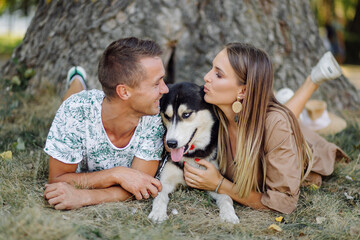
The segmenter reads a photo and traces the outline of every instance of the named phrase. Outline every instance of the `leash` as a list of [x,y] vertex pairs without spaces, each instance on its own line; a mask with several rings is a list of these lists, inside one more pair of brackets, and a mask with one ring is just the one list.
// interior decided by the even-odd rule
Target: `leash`
[[159,167],[155,176],[156,179],[160,180],[160,175],[163,170],[166,163],[168,161],[169,155],[170,154],[166,153],[162,161],[162,162]]

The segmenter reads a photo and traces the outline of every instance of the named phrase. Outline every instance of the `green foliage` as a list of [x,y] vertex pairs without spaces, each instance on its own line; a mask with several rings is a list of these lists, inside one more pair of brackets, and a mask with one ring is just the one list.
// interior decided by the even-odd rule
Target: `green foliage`
[[360,2],[357,0],[334,0],[330,1],[326,0],[311,0],[310,2],[320,29],[320,34],[322,29],[324,39],[327,35],[326,30],[326,25],[333,28],[329,35],[333,35],[330,40],[335,47],[337,43],[345,52],[337,52],[333,50],[336,58],[342,62],[339,63],[356,64],[360,64],[360,28],[358,27],[360,24]]
[[[48,97],[49,93],[54,94],[52,88],[46,89],[47,92],[41,92],[39,96],[30,94],[26,90],[30,79],[34,76],[35,72],[34,70],[28,68],[14,60],[15,65],[16,63],[17,75],[7,79],[0,79],[0,152],[5,150],[18,151],[22,151],[27,148],[35,148],[43,147],[49,126],[53,117],[52,112],[47,109],[49,105],[44,105],[40,102],[43,101],[42,97]],[[54,102],[48,100],[46,102]],[[37,114],[40,110],[41,114]]]
[[17,37],[6,35],[1,35],[0,38],[0,54],[10,56],[15,48],[23,41],[22,37]]
[[[1,94],[0,103],[0,130],[9,131],[6,127],[5,122],[11,123],[15,121],[16,117],[15,118],[16,113],[19,109],[23,109],[23,106],[33,98],[33,96],[25,93],[29,80],[34,76],[35,72],[33,69],[28,69],[22,64],[17,64],[17,60],[15,58],[14,63],[16,64],[17,74],[10,79],[0,79],[0,96]],[[0,140],[0,150],[2,145],[9,145],[10,137],[2,137]],[[19,136],[19,134],[16,134],[17,137],[29,138],[26,133],[24,136]],[[22,119],[21,117],[18,119]]]
[[321,26],[325,25],[326,21],[332,20],[337,15],[343,16],[345,23],[352,21],[354,18],[356,7],[357,3],[358,5],[358,0],[335,0],[331,1],[323,0],[310,0],[311,5],[315,13],[316,18],[320,26]]
[[0,14],[7,10],[11,13],[12,13],[17,10],[19,10],[26,16],[28,16],[30,9],[32,6],[36,6],[41,1],[39,0],[2,0],[0,3]]
[[1,82],[4,89],[11,95],[11,93],[24,91],[27,87],[30,79],[35,75],[35,70],[31,69],[33,68],[28,68],[23,64],[18,63],[17,59],[12,59],[13,62],[16,66],[17,75],[12,76],[11,79],[3,79]]

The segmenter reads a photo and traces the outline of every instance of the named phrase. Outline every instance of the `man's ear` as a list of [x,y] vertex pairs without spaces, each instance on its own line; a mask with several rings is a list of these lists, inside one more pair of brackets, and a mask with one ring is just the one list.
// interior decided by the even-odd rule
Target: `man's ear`
[[116,86],[116,93],[119,97],[120,99],[124,100],[128,100],[130,98],[131,94],[130,90],[129,92],[129,87],[123,84],[120,84]]
[[243,85],[239,87],[238,91],[238,95],[236,95],[240,97],[240,99],[244,99],[246,95],[246,85]]

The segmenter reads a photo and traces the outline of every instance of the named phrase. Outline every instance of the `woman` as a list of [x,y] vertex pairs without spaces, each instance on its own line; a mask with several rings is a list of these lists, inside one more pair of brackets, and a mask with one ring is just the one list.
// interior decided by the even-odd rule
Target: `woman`
[[329,175],[333,170],[334,161],[338,157],[347,157],[339,148],[310,131],[302,132],[297,119],[306,102],[321,82],[339,76],[329,76],[320,73],[324,65],[317,66],[317,71],[312,73],[313,80],[309,75],[304,84],[287,104],[289,108],[279,103],[273,95],[273,72],[272,65],[266,53],[248,44],[236,43],[230,43],[213,59],[213,68],[204,76],[205,84],[204,89],[206,102],[214,104],[220,121],[218,148],[219,171],[211,164],[204,160],[198,160],[199,164],[205,166],[207,170],[201,170],[185,165],[185,179],[188,185],[192,187],[207,190],[214,190],[220,193],[227,194],[235,201],[247,206],[257,209],[270,209],[285,213],[291,213],[296,207],[299,195],[299,187],[306,177],[318,185],[322,184],[320,175]]

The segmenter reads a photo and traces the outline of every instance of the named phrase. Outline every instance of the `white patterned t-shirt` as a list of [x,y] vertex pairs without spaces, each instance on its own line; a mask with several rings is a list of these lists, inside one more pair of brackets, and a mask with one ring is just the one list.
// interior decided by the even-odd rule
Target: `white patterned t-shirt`
[[91,90],[89,91],[83,91],[68,98],[59,108],[54,119],[47,138],[44,150],[50,156],[64,163],[71,164],[79,164],[76,172],[90,172],[113,168],[117,166],[130,167],[135,156],[144,160],[160,160],[163,149],[163,139],[164,129],[159,114],[154,116],[145,116],[141,117],[132,137],[128,145],[123,148],[119,148],[113,145],[109,139],[106,133],[102,123],[101,113],[102,103],[105,96],[103,92],[99,90]]

